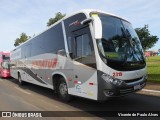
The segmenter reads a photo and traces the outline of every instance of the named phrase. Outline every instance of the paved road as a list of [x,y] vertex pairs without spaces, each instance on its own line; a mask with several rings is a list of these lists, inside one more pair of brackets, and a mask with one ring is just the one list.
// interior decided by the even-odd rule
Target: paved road
[[[18,85],[18,81],[14,79],[0,79],[0,111],[95,111],[146,111],[160,111],[160,96],[155,96],[140,94],[141,93],[132,94],[128,96],[107,101],[105,103],[101,103],[94,101],[81,98],[75,98],[72,102],[68,103],[63,102],[59,100],[59,99],[50,89],[42,88],[42,87],[30,84],[26,84],[25,86],[20,86]],[[90,117],[85,118],[81,117],[78,119],[83,119],[88,120],[93,119],[97,120],[98,119],[103,119],[100,117],[94,117],[90,118]],[[58,118],[61,119],[75,119],[71,117],[67,117],[69,118]],[[92,113],[88,112],[84,113],[92,116]],[[69,114],[74,114],[74,112],[70,112]]]

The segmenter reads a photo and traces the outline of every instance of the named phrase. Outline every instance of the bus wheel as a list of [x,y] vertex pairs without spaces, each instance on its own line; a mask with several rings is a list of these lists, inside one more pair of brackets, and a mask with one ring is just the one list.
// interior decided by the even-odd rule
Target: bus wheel
[[18,75],[18,79],[19,85],[24,85],[24,81],[22,81],[20,73]]
[[58,89],[58,93],[59,97],[64,101],[68,101],[67,102],[71,100],[71,96],[68,94],[68,90],[67,85],[64,79],[65,78],[60,78],[59,80]]

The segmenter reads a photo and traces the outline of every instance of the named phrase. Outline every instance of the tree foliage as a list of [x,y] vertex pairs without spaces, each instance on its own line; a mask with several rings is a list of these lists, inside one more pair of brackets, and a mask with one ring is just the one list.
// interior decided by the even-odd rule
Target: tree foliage
[[47,26],[50,26],[58,21],[64,17],[65,17],[66,14],[62,14],[61,12],[58,12],[56,13],[54,18],[50,18],[48,22],[47,21]]
[[32,37],[26,35],[26,33],[21,33],[20,37],[16,39],[14,45],[15,47],[26,41]]
[[[54,18],[50,18],[48,22],[47,21],[47,26],[50,26],[64,17],[65,17],[66,14],[62,14],[61,12],[58,12],[56,13]],[[21,33],[20,37],[16,39],[14,45],[15,47],[26,41],[32,37],[26,35],[26,33]],[[35,36],[34,34],[33,38]]]
[[154,46],[154,45],[158,40],[159,38],[157,36],[151,35],[149,29],[148,30],[149,26],[148,25],[144,25],[144,27],[140,28],[136,28],[135,30],[137,33],[140,39],[143,49],[146,50]]

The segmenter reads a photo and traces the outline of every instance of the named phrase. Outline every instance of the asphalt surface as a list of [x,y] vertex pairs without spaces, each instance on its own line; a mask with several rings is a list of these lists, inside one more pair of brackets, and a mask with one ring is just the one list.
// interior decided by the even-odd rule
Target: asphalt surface
[[[136,112],[145,111],[160,111],[160,96],[158,95],[155,96],[153,95],[141,92],[136,93],[123,97],[110,100],[107,101],[103,103],[99,103],[99,102],[86,99],[77,97],[74,98],[71,102],[67,103],[60,100],[57,95],[54,94],[52,90],[38,86],[31,84],[27,84],[23,86],[18,86],[18,81],[12,78],[10,79],[0,79],[0,111],[70,111],[66,114],[72,115],[74,116],[75,112],[70,112],[73,111],[85,111],[80,114],[87,115],[92,117],[76,117],[76,120],[92,120],[109,119],[113,119],[111,118],[107,118],[96,115],[89,111],[138,111]],[[75,117],[69,117],[65,117],[64,112],[54,113],[56,114],[62,114],[62,117],[57,117],[53,119],[57,119],[68,120],[75,119]],[[144,118],[145,120],[150,119],[152,118],[150,116],[148,119]],[[156,118],[153,119],[160,119],[160,117]],[[15,120],[17,120],[20,118],[15,118]],[[42,120],[39,117],[38,120]],[[44,118],[47,119],[52,119],[50,118]],[[118,118],[113,118],[116,119],[120,119]],[[27,118],[23,118],[25,119],[27,120]],[[5,120],[4,117],[3,120]],[[31,118],[34,119],[36,118]]]

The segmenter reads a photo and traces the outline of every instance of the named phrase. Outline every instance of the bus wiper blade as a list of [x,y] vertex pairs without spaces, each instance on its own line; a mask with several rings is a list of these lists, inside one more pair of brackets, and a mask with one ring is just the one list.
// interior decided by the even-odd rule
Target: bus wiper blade
[[[134,48],[135,43],[136,43],[136,45],[140,54],[143,61],[144,63],[144,59],[142,53],[141,55],[141,50],[140,52],[138,45],[137,47],[137,42],[135,42],[135,39],[134,37],[133,39],[128,29],[126,29],[126,33],[127,33],[126,37],[128,38],[130,45],[132,49],[132,55],[134,50],[134,52],[136,52]],[[140,57],[136,54],[136,55],[140,62],[141,62],[141,61]]]
[[[145,61],[141,50],[139,49],[137,41],[136,43],[135,40],[136,42],[135,38],[132,38],[132,42],[133,40],[136,44],[136,45],[141,57],[141,59],[139,57],[136,53],[137,58],[138,57],[141,62],[143,61],[144,63]],[[134,48],[133,48],[135,52],[136,52]],[[135,45],[135,44],[134,43],[134,45]],[[142,59],[142,61],[141,60]]]

